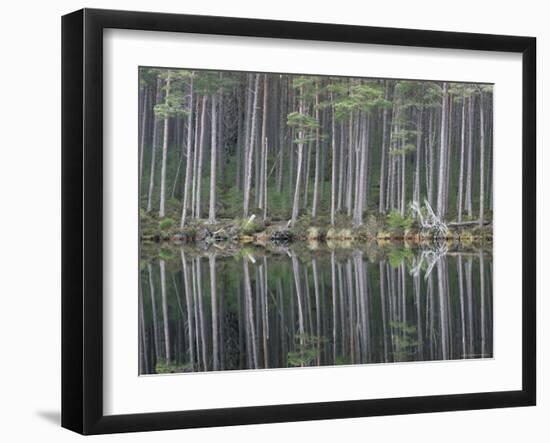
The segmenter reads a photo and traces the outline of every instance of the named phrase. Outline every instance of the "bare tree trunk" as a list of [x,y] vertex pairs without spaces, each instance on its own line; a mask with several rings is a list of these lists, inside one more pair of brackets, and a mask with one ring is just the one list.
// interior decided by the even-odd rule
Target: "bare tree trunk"
[[438,190],[437,201],[437,215],[443,219],[444,214],[444,202],[445,186],[446,176],[445,178],[446,166],[447,120],[448,85],[445,81],[443,84],[442,103],[441,133],[439,156]]
[[196,218],[201,218],[201,183],[202,173],[203,155],[204,147],[205,125],[205,118],[208,96],[204,94],[202,101],[201,119],[200,128],[200,137],[198,150],[197,169],[196,201],[196,205],[195,214]]
[[483,91],[480,91],[480,178],[479,201],[479,227],[483,227],[484,219],[484,210],[485,188],[485,139],[484,116],[484,102]]
[[268,140],[266,136],[263,146],[264,153],[263,154],[263,181],[262,179],[264,189],[263,192],[263,220],[265,221],[267,217],[267,185],[268,175],[267,171],[268,161]]
[[217,137],[218,133],[217,128],[217,95],[216,93],[212,95],[211,112],[211,148],[210,183],[209,217],[208,221],[211,225],[216,222],[216,177],[217,167],[216,163],[217,159]]
[[[151,156],[150,173],[148,195],[147,208],[147,212],[152,212],[152,198],[154,187],[155,178],[156,154],[159,122],[153,112],[153,130]],[[159,103],[161,98],[161,81],[160,77],[157,77],[156,88],[156,94],[155,101],[154,105]]]
[[196,189],[200,179],[197,168],[198,161],[199,139],[199,113],[201,101],[197,100],[195,116],[195,127],[193,157],[192,192],[191,209],[192,207],[192,217],[195,218],[196,216]]
[[[168,150],[169,122],[170,118],[167,114],[164,117],[164,124],[163,143],[162,154],[161,173],[160,194],[159,218],[165,217],[165,205],[166,169]],[[168,106],[168,102],[170,94],[170,90],[171,78],[170,71],[168,71],[166,82],[166,86],[165,105]]]
[[[332,137],[332,163],[331,186],[331,225],[335,225],[335,216],[336,194],[336,133],[335,110],[333,105],[332,108],[332,119],[331,123]],[[332,103],[333,101],[333,96],[332,91],[330,97]]]
[[462,103],[461,126],[461,141],[460,158],[459,177],[459,181],[457,215],[457,221],[460,222],[462,221],[463,204],[463,181],[464,171],[465,137],[465,108],[466,98],[467,97],[463,96]]
[[434,147],[435,133],[433,130],[433,125],[434,115],[432,111],[430,111],[429,125],[428,136],[428,159],[429,163],[428,172],[428,182],[427,199],[430,205],[433,206],[433,200],[434,178],[434,162],[435,164],[434,156]]
[[139,169],[139,180],[140,198],[141,196],[141,188],[143,172],[143,166],[145,145],[146,135],[147,131],[146,130],[148,119],[148,110],[149,102],[148,104],[149,92],[149,87],[145,87],[143,94],[143,106],[141,123],[140,146]]
[[259,78],[260,74],[255,74],[254,89],[254,95],[251,112],[252,114],[250,126],[250,137],[246,151],[245,179],[244,192],[243,213],[244,217],[248,217],[250,198],[250,191],[252,172],[252,164],[254,149],[255,130],[256,122],[256,113]]
[[414,195],[413,200],[420,203],[420,184],[421,176],[420,172],[421,156],[422,137],[423,125],[423,110],[421,107],[417,112],[417,125],[416,156],[415,180],[414,191]]
[[[299,204],[300,180],[302,164],[303,162],[303,131],[300,127],[298,138],[299,138],[298,149],[297,169],[296,176],[295,189],[294,193],[293,206],[291,220],[291,225],[294,226],[298,218]],[[299,113],[302,114],[304,113],[304,101],[303,92],[304,91],[300,90],[299,105]]]
[[[388,107],[384,106],[382,117],[382,139],[381,152],[380,171],[379,194],[379,213],[385,213],[386,211],[385,198],[386,162],[386,158],[387,130],[387,125]],[[385,80],[385,98],[386,102],[389,98],[389,84],[388,80]]]
[[342,211],[343,199],[344,175],[344,155],[345,133],[345,124],[343,120],[340,124],[340,132],[339,157],[338,166],[339,170],[338,177],[338,194],[337,211]]
[[353,182],[353,159],[354,155],[353,150],[353,113],[351,111],[349,121],[349,128],[348,151],[348,157],[347,178],[346,203],[347,215],[351,217],[352,211]]
[[312,207],[312,217],[316,217],[317,211],[319,188],[320,166],[320,147],[321,149],[320,140],[319,117],[319,97],[318,86],[316,83],[315,108],[315,118],[318,124],[316,129],[315,144],[315,168],[314,185],[314,189]]
[[404,140],[402,141],[401,168],[401,195],[400,212],[403,217],[405,214],[406,188],[406,157]]
[[268,78],[267,74],[263,74],[263,110],[262,114],[261,137],[260,143],[261,151],[260,162],[261,160],[260,171],[259,202],[258,208],[263,209],[263,218],[265,221],[266,215],[266,204],[267,182],[266,184],[267,176],[267,153],[266,149],[267,143],[267,122],[268,100]]
[[188,205],[188,201],[192,170],[191,169],[192,164],[191,162],[193,123],[193,72],[190,79],[189,94],[188,120],[187,139],[187,143],[186,152],[187,152],[184,190],[184,194],[180,228],[185,227],[186,216]]
[[466,190],[465,201],[467,213],[470,218],[473,216],[472,199],[472,181],[473,159],[473,125],[474,103],[474,97],[470,96],[468,100],[468,145],[466,183]]

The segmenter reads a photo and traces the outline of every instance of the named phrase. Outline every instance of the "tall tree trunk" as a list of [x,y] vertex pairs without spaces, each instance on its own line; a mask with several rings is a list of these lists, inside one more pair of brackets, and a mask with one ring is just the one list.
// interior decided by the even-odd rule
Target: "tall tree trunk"
[[346,201],[346,206],[348,218],[352,213],[352,207],[353,185],[353,159],[354,155],[353,148],[353,113],[351,111],[349,121],[349,128],[348,151],[348,157],[347,178]]
[[461,125],[461,138],[460,161],[459,172],[458,195],[457,214],[457,218],[458,222],[462,222],[463,202],[463,186],[464,168],[465,146],[465,110],[466,98],[463,94],[462,102]]
[[319,97],[318,86],[316,83],[315,106],[315,118],[317,122],[317,126],[315,132],[315,166],[314,187],[312,207],[312,217],[316,217],[317,213],[318,199],[319,190],[320,168],[320,151],[321,145],[320,145],[319,112]]
[[[259,193],[258,206],[261,209],[265,209],[265,203],[267,187],[266,186],[266,174],[267,176],[266,167],[266,153],[265,149],[267,141],[267,122],[268,100],[268,78],[267,74],[263,74],[263,105],[261,130],[260,145],[261,148],[260,153],[260,184],[258,192]],[[265,212],[263,217],[265,220]]]
[[402,144],[401,151],[402,149],[401,160],[401,196],[400,209],[401,217],[405,215],[406,190],[406,149],[405,144],[403,139]]
[[[167,159],[168,153],[169,125],[170,118],[168,114],[168,108],[167,110],[167,115],[164,116],[164,125],[163,142],[162,155],[161,172],[160,195],[159,218],[163,218],[165,215],[166,174]],[[167,108],[168,106],[170,94],[171,76],[170,71],[168,72],[166,81],[166,85],[165,104]]]
[[216,222],[216,177],[217,167],[216,163],[217,159],[217,138],[218,134],[217,125],[217,93],[212,95],[211,104],[211,144],[210,179],[210,188],[209,211],[208,223],[212,224]]
[[484,210],[485,188],[485,139],[484,116],[484,102],[483,91],[480,91],[480,178],[479,201],[479,226],[482,227],[484,222]]
[[143,106],[141,123],[140,146],[139,169],[139,180],[140,198],[141,196],[141,188],[143,172],[143,167],[145,144],[147,130],[148,114],[149,114],[148,110],[149,102],[148,104],[149,94],[149,87],[145,87],[143,94]]
[[[380,162],[380,170],[379,193],[379,213],[386,213],[385,197],[385,193],[386,167],[386,155],[387,147],[386,149],[387,139],[387,124],[388,108],[385,104],[382,113],[382,140]],[[389,81],[385,80],[385,94],[384,98],[387,102],[389,98]]]
[[420,166],[422,161],[421,158],[421,153],[423,125],[423,110],[421,106],[417,113],[417,123],[416,127],[417,131],[416,148],[416,159],[415,176],[414,195],[413,200],[420,203],[420,191],[421,187],[420,180],[421,182]]
[[[153,114],[153,121],[154,119],[152,140],[151,157],[150,172],[148,193],[147,208],[147,212],[152,212],[152,197],[154,189],[155,176],[156,162],[156,154],[159,122],[154,113]],[[160,77],[157,77],[156,88],[155,105],[159,103],[161,99],[161,81]]]
[[[332,105],[332,119],[331,123],[332,141],[332,163],[331,186],[331,225],[335,225],[335,216],[336,194],[336,132],[335,109]],[[332,91],[330,97],[332,103],[333,101],[333,96]]]
[[189,193],[190,189],[192,169],[191,168],[192,164],[191,160],[193,127],[193,77],[194,73],[192,72],[191,74],[189,90],[189,101],[187,121],[188,123],[187,135],[186,158],[185,185],[184,183],[184,194],[181,218],[180,229],[185,226],[188,204]]
[[249,212],[251,179],[252,175],[252,163],[254,151],[256,118],[256,113],[259,79],[260,74],[255,74],[253,98],[251,113],[252,114],[249,131],[250,137],[246,151],[245,180],[244,190],[243,213],[244,217],[247,217]]
[[434,155],[434,150],[435,132],[433,128],[434,113],[430,110],[429,126],[428,133],[428,180],[427,199],[430,205],[433,207],[433,200],[434,178],[434,166],[435,162]]
[[199,128],[200,100],[197,100],[195,115],[195,131],[194,138],[193,161],[192,186],[192,200],[191,198],[192,217],[195,218],[196,216],[196,193],[197,185],[200,179],[197,168],[198,162],[199,140]]
[[208,96],[204,94],[202,101],[201,119],[200,126],[200,137],[198,150],[197,169],[196,201],[196,205],[195,214],[196,218],[201,218],[201,181],[202,175],[203,153],[204,149],[205,127],[205,119]]
[[473,126],[474,104],[474,96],[471,95],[468,100],[468,145],[467,162],[466,185],[466,191],[465,200],[466,210],[469,218],[473,216],[472,193],[472,182],[473,160]]
[[448,92],[448,84],[444,81],[442,91],[442,106],[441,129],[441,134],[439,156],[438,188],[437,203],[437,215],[443,218],[444,214],[445,194],[446,168],[447,132],[447,114]]
[[345,132],[345,123],[343,120],[340,125],[340,130],[339,159],[338,163],[339,167],[338,180],[338,196],[337,211],[342,211],[343,199],[344,175],[344,154]]
[[[301,171],[303,160],[303,140],[304,136],[303,131],[300,127],[298,138],[299,138],[298,149],[297,169],[296,176],[295,189],[294,193],[293,206],[291,220],[291,225],[294,226],[297,220],[299,208],[299,201],[300,181]],[[303,115],[304,111],[304,100],[303,91],[301,88],[300,92],[299,103],[299,113]]]

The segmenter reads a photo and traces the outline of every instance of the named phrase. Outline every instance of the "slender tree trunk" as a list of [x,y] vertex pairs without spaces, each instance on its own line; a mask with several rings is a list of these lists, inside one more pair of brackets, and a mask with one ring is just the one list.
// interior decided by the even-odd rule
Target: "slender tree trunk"
[[186,216],[188,205],[189,190],[191,181],[192,165],[191,161],[192,145],[193,123],[193,78],[192,75],[190,80],[189,95],[188,120],[186,155],[186,166],[184,190],[184,194],[182,211],[180,227],[182,228],[185,226]]
[[250,195],[250,191],[252,172],[252,163],[254,151],[256,118],[256,113],[259,78],[260,74],[255,74],[253,100],[251,112],[252,116],[249,131],[250,129],[250,137],[246,151],[245,181],[244,190],[243,215],[247,218],[249,211]]
[[197,169],[196,201],[196,207],[195,214],[196,218],[201,218],[201,191],[202,185],[201,181],[202,175],[202,169],[204,150],[205,126],[205,119],[208,96],[204,94],[202,101],[201,119],[200,126],[200,137],[198,150]]
[[445,192],[445,183],[446,179],[445,175],[446,169],[446,165],[447,119],[448,86],[446,82],[443,83],[442,100],[441,134],[439,157],[438,189],[437,202],[437,216],[444,217]]
[[197,165],[198,163],[199,139],[199,117],[200,105],[201,101],[197,100],[195,116],[195,125],[194,144],[193,155],[192,192],[191,206],[192,210],[192,217],[195,218],[196,216],[196,191],[200,178],[198,175]]
[[[148,195],[147,208],[147,212],[152,212],[152,199],[154,188],[155,177],[156,161],[156,154],[159,122],[154,113],[153,114],[153,121],[154,119],[152,141],[151,156],[150,173]],[[161,99],[161,81],[160,77],[157,77],[156,88],[156,95],[154,104],[158,104]]]
[[[388,108],[385,104],[382,113],[382,143],[381,147],[380,168],[379,195],[379,213],[386,213],[385,196],[385,188],[386,172],[387,130],[387,124]],[[389,97],[389,84],[388,80],[385,80],[385,100],[388,101]]]
[[266,219],[265,206],[266,194],[267,190],[266,181],[267,173],[266,168],[267,164],[266,160],[267,153],[265,149],[267,141],[268,92],[268,78],[267,74],[263,74],[263,105],[261,131],[260,146],[261,150],[260,161],[261,163],[260,170],[259,202],[258,207],[263,210],[263,218]]
[[405,215],[406,188],[406,154],[405,150],[406,148],[403,139],[402,144],[402,149],[401,160],[401,198],[400,209],[401,217]]
[[319,111],[319,97],[318,86],[316,83],[315,108],[315,118],[318,125],[316,129],[315,136],[315,168],[314,185],[314,189],[312,207],[312,217],[316,217],[317,213],[318,199],[319,190],[320,168],[320,152],[321,144],[320,146]]
[[[298,138],[299,138],[298,149],[298,153],[296,178],[292,212],[291,221],[291,225],[294,226],[298,218],[299,204],[300,179],[303,160],[303,140],[304,136],[303,131],[300,127]],[[299,113],[303,115],[304,111],[304,101],[303,92],[304,91],[300,90],[299,105]]]
[[[336,194],[336,144],[336,132],[335,109],[332,105],[332,119],[331,123],[332,141],[332,163],[331,186],[331,225],[335,225],[335,216]],[[331,97],[331,102],[333,102],[333,95],[331,91],[330,99]]]
[[[169,124],[170,118],[168,114],[164,116],[164,125],[163,142],[162,155],[161,172],[160,195],[159,218],[163,218],[165,216],[166,172],[168,149],[169,128]],[[171,76],[169,70],[166,79],[166,85],[165,104],[168,108],[168,102],[170,95]]]
[[433,130],[433,125],[434,115],[432,111],[430,111],[429,125],[428,136],[429,140],[428,141],[428,182],[427,199],[430,205],[433,207],[433,200],[434,178],[434,166],[435,162],[434,155],[434,147],[435,133]]
[[484,103],[483,90],[480,93],[480,178],[479,201],[479,227],[483,227],[484,221],[484,211],[485,189],[485,139],[484,116]]
[[457,221],[460,222],[462,221],[463,204],[463,186],[464,168],[465,146],[465,110],[466,98],[467,97],[463,96],[462,103],[461,126],[461,138],[460,161],[459,173],[458,194],[457,217]]
[[211,144],[210,179],[210,190],[209,213],[208,223],[212,224],[216,222],[216,177],[217,167],[216,163],[217,159],[217,138],[218,134],[217,127],[217,93],[212,95],[211,106]]
[[344,154],[345,132],[345,124],[342,120],[340,127],[340,134],[339,155],[339,159],[338,163],[339,167],[338,180],[338,196],[337,211],[342,211],[343,199],[344,175]]
[[352,211],[353,183],[353,159],[354,155],[353,148],[353,113],[351,111],[349,121],[349,128],[348,151],[348,157],[347,178],[346,203],[347,215],[351,217]]
[[413,200],[420,203],[420,191],[421,187],[420,180],[421,182],[420,166],[422,161],[421,158],[421,153],[423,125],[423,110],[421,107],[417,112],[417,125],[416,154],[415,182],[414,191],[414,195]]
[[474,103],[474,97],[471,95],[468,100],[468,142],[466,184],[466,189],[465,202],[467,213],[470,218],[473,216],[472,193],[472,182],[473,160],[473,125]]
[[143,94],[143,106],[141,123],[140,146],[139,169],[139,175],[140,197],[141,195],[141,188],[143,173],[143,166],[145,145],[146,135],[147,131],[146,130],[148,119],[148,110],[149,102],[148,104],[149,92],[149,87],[145,87]]

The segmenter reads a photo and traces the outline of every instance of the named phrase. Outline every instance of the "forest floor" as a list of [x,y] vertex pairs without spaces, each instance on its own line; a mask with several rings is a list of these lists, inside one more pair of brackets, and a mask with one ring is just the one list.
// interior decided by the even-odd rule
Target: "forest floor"
[[[360,227],[353,227],[351,220],[340,218],[334,226],[327,224],[325,220],[302,216],[292,227],[288,221],[272,221],[254,215],[246,219],[219,219],[214,223],[208,223],[207,219],[192,220],[182,229],[168,217],[160,221],[150,216],[142,216],[140,225],[141,233],[140,237],[142,244],[196,244],[205,250],[210,244],[221,250],[232,250],[243,245],[250,245],[267,248],[274,246],[292,244],[303,242],[313,245],[320,243],[332,247],[350,247],[358,243],[396,244],[419,245],[433,243],[434,239],[429,233],[423,232],[415,222],[404,218],[395,220],[388,217],[367,216],[365,221]],[[457,225],[450,222],[447,237],[436,239],[451,245],[460,245],[467,248],[492,245],[492,223],[487,222],[481,227],[474,221],[467,221]]]

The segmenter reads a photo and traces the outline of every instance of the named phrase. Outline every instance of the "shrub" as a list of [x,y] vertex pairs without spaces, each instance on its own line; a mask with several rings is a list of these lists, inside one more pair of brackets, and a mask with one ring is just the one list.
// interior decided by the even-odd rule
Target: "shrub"
[[242,221],[240,227],[242,234],[247,235],[251,235],[264,229],[264,226],[262,222],[257,219],[259,218],[255,217],[251,222],[249,218]]
[[165,218],[159,222],[159,228],[162,230],[170,229],[174,224],[175,223],[174,220],[168,217],[166,218]]
[[386,222],[389,229],[393,231],[402,230],[404,231],[409,230],[414,226],[414,220],[408,213],[407,216],[402,216],[397,210],[393,210],[387,215]]

